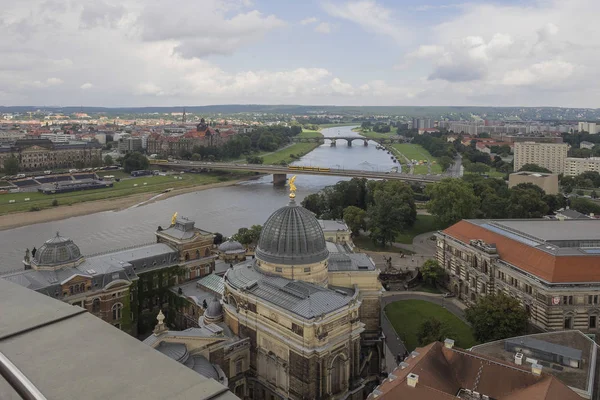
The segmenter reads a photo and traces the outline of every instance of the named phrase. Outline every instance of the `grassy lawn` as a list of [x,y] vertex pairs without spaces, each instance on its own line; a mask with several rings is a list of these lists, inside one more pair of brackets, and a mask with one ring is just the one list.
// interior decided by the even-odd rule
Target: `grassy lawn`
[[469,348],[476,344],[473,334],[470,327],[456,316],[444,308],[436,304],[421,300],[403,300],[388,304],[385,308],[385,313],[399,336],[403,340],[409,352],[418,347],[418,343],[416,334],[420,325],[429,318],[435,318],[448,325],[452,333],[457,346],[463,348]]
[[[130,178],[132,174],[122,171],[124,170],[108,170],[106,171],[97,171],[96,174],[100,177],[108,176],[112,175],[116,178]],[[147,170],[159,169],[160,165],[150,165]]]
[[[422,146],[414,144],[391,144],[392,147],[400,152],[405,156],[411,160],[423,161],[427,160],[430,162],[435,161],[436,163],[431,165],[431,174],[438,174],[443,172],[438,162],[437,158],[434,157],[425,149]],[[414,174],[427,174],[429,170],[427,165],[415,165],[414,170]]]
[[353,237],[352,240],[355,245],[362,250],[368,251],[379,252],[402,253],[409,255],[415,253],[407,249],[403,249],[396,247],[392,246],[388,246],[382,247],[380,245],[376,245],[368,236],[360,236],[358,237]]
[[296,160],[289,155],[293,154],[299,158],[319,146],[319,143],[296,143],[291,146],[280,150],[274,153],[263,156],[263,164],[278,164],[282,161],[289,163]]
[[[59,206],[89,201],[109,199],[144,193],[159,193],[168,188],[178,188],[215,183],[238,178],[245,175],[241,173],[231,174],[215,173],[213,174],[185,174],[177,175],[183,179],[177,179],[173,176],[147,176],[119,182],[115,182],[113,188],[80,191],[53,195],[48,195],[37,192],[25,193],[14,193],[0,194],[0,215],[16,212],[30,211],[33,206],[41,209],[50,208],[54,199],[58,201]],[[9,200],[15,200],[15,203],[9,203]],[[29,201],[24,200],[29,197]]]
[[415,223],[410,229],[403,233],[397,236],[396,241],[399,243],[408,244],[412,244],[414,237],[421,234],[434,231],[445,228],[438,223],[433,215],[428,215],[418,214],[417,219]]
[[355,126],[358,124],[355,122],[348,122],[346,123],[340,123],[324,124],[320,124],[319,127],[322,128],[340,127],[345,126]]
[[377,139],[395,137],[397,132],[393,131],[392,131],[388,133],[381,133],[375,132],[371,130],[365,131],[363,130],[359,127],[353,129],[353,132],[354,131],[365,137],[373,139]]
[[301,138],[310,138],[321,137],[323,136],[321,132],[313,130],[311,130],[303,129],[303,131],[296,137]]
[[[505,173],[497,171],[495,168],[490,168],[490,171],[486,173],[489,177],[498,178],[504,179],[506,175]],[[467,174],[476,174],[465,170],[464,172],[465,176]]]

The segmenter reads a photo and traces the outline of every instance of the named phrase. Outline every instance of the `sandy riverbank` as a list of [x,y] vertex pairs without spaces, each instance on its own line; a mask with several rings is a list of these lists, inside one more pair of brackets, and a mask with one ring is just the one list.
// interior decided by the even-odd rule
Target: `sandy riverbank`
[[136,205],[140,203],[148,204],[182,194],[222,187],[231,186],[250,179],[246,178],[231,181],[180,188],[157,196],[159,193],[145,193],[119,198],[78,203],[68,206],[61,206],[42,210],[35,212],[27,212],[13,213],[0,216],[0,230],[5,230],[34,224],[55,221],[73,217],[108,211],[115,211],[125,209]]

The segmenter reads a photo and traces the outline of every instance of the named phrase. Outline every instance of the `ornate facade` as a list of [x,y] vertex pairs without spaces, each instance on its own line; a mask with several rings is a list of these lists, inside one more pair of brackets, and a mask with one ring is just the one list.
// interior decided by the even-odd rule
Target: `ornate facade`
[[39,170],[57,168],[64,168],[73,167],[77,164],[90,165],[93,159],[101,157],[102,147],[97,143],[69,143],[59,144],[51,142],[49,139],[25,139],[15,141],[12,145],[4,147],[0,146],[0,170],[4,165],[4,160],[14,155],[19,160],[19,166],[21,170]]
[[578,220],[464,220],[437,234],[437,259],[450,275],[450,289],[466,304],[475,303],[479,297],[492,293],[503,293],[518,299],[529,313],[531,323],[544,330],[577,329],[584,332],[597,333],[600,327],[600,247],[600,221],[592,219]]

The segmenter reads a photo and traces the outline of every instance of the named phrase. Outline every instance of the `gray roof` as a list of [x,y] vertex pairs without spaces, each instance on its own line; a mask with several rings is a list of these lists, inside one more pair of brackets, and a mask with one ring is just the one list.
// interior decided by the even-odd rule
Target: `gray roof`
[[204,313],[204,316],[210,318],[218,318],[223,316],[223,308],[219,300],[215,297],[214,297],[212,301],[209,303],[207,308]]
[[243,245],[240,243],[231,239],[227,241],[226,241],[219,245],[218,250],[221,252],[234,254],[243,253],[246,251]]
[[[88,400],[161,400],[165,399],[184,400],[212,399],[227,400],[237,399],[226,387],[212,379],[208,379],[163,355],[80,308],[47,297],[0,279],[0,302],[2,309],[0,316],[0,351],[15,364],[48,399],[77,400],[84,398]],[[4,400],[21,400],[4,380],[0,378],[0,397]]]
[[558,355],[574,360],[582,360],[582,350],[556,344],[526,336],[518,337],[505,339],[505,342],[509,344],[542,351],[546,353]]
[[218,372],[214,365],[209,362],[205,357],[200,355],[191,357],[187,360],[185,364],[187,367],[192,369],[201,375],[205,377],[215,379],[213,380],[219,381],[221,377],[220,377]]
[[249,260],[234,267],[226,273],[225,278],[228,284],[262,300],[299,316],[309,319],[335,311],[347,305],[351,301],[352,296],[340,293],[334,290],[303,281],[290,280],[279,276],[271,276],[262,273],[255,268],[253,261]]
[[298,265],[309,264],[323,261],[327,259],[329,253],[326,247],[323,231],[318,221],[311,212],[300,206],[292,199],[288,205],[277,210],[270,216],[263,226],[256,250],[256,256],[261,260],[272,263],[284,265]]
[[555,212],[556,215],[561,215],[567,218],[572,219],[587,219],[591,218],[584,214],[572,209],[563,209],[565,210],[560,210]]
[[332,253],[329,258],[328,271],[375,271],[375,265],[372,259],[367,255],[363,253]]
[[349,229],[347,225],[342,221],[328,220],[318,220],[319,223],[321,227],[324,232],[343,231],[349,231]]
[[172,359],[179,362],[184,362],[188,355],[187,349],[184,343],[176,343],[160,342],[158,346],[155,349]]
[[195,222],[184,217],[180,217],[176,219],[175,224],[159,232],[179,240],[184,240],[191,239],[195,234],[197,232],[208,235],[211,233],[195,228]]
[[37,265],[44,266],[58,266],[58,265],[71,263],[81,259],[82,257],[79,247],[73,243],[73,241],[69,238],[63,237],[57,232],[55,237],[46,241],[39,249],[37,249],[33,260]]

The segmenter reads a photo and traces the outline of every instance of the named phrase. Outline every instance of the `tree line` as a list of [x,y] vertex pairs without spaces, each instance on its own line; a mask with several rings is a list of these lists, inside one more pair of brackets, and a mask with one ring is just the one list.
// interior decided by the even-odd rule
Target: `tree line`
[[332,186],[327,187],[317,193],[307,196],[302,202],[302,206],[316,214],[321,219],[343,219],[351,230],[353,235],[358,235],[361,230],[368,230],[370,238],[376,243],[384,246],[388,243],[394,242],[397,235],[414,225],[416,218],[416,208],[413,189],[406,183],[398,181],[381,181],[367,180],[363,178],[354,178],[349,181],[341,181]]

